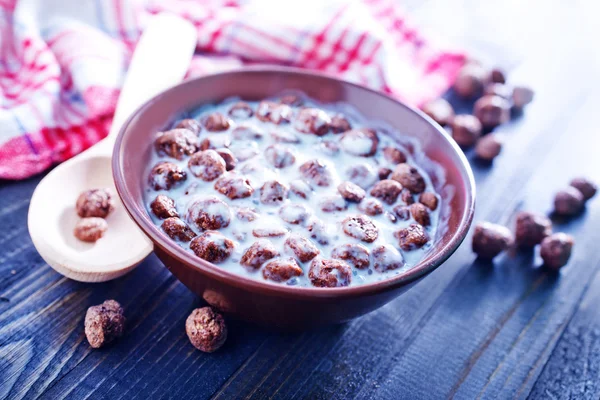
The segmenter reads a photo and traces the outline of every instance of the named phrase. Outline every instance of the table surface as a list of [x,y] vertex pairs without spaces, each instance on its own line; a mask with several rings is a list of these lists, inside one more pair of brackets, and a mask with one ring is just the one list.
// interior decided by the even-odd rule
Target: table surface
[[[600,197],[592,200],[583,215],[571,220],[555,220],[555,230],[568,232],[577,239],[570,264],[557,275],[543,269],[538,254],[517,252],[498,257],[493,266],[477,263],[467,240],[450,260],[407,293],[378,310],[349,323],[296,334],[283,334],[236,321],[229,321],[230,338],[218,353],[204,354],[191,348],[184,331],[185,317],[202,302],[177,281],[153,255],[126,277],[103,284],[83,284],[66,279],[47,266],[33,247],[25,226],[29,199],[41,176],[26,181],[0,184],[0,398],[175,398],[361,398],[415,399],[462,398],[600,398],[600,251]],[[553,194],[576,175],[584,174],[600,182],[599,137],[596,124],[600,99],[597,51],[592,33],[593,2],[532,0],[524,10],[521,1],[486,2],[485,6],[474,0],[405,1],[417,21],[508,70],[511,82],[529,82],[537,91],[535,102],[523,114],[499,130],[506,138],[505,148],[492,167],[478,164],[468,152],[478,184],[476,219],[511,225],[518,210],[550,212]],[[102,350],[91,350],[83,334],[83,320],[86,308],[111,297],[120,300],[128,318],[127,333],[117,344]]]

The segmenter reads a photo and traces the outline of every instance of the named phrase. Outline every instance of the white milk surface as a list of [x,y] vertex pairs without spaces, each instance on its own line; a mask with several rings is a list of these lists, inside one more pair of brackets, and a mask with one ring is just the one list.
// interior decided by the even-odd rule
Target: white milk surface
[[[248,119],[230,117],[233,122],[227,131],[212,133],[203,128],[199,139],[210,138],[224,144],[229,144],[229,148],[238,158],[247,159],[238,163],[234,170],[248,178],[255,191],[251,197],[232,200],[216,191],[214,185],[216,181],[206,182],[192,174],[187,164],[189,157],[179,161],[166,156],[160,156],[155,153],[147,169],[147,173],[158,161],[169,161],[179,165],[188,173],[187,180],[169,191],[157,191],[147,188],[145,200],[148,211],[156,225],[163,223],[150,212],[150,204],[158,194],[164,194],[174,199],[180,216],[197,234],[201,233],[195,225],[186,220],[188,204],[196,200],[215,196],[228,204],[231,210],[231,223],[218,231],[236,243],[232,256],[217,266],[227,270],[259,280],[264,280],[261,270],[249,271],[238,263],[244,253],[254,242],[262,239],[252,236],[253,229],[280,227],[288,231],[284,237],[268,238],[284,258],[294,255],[284,250],[284,241],[293,233],[311,239],[305,224],[287,224],[279,215],[280,208],[290,205],[304,205],[312,218],[317,218],[325,224],[329,235],[329,242],[326,246],[313,241],[320,251],[319,257],[330,258],[332,250],[337,246],[349,243],[360,243],[370,250],[383,245],[389,245],[399,250],[404,258],[404,267],[379,273],[371,268],[361,270],[354,268],[351,286],[382,280],[409,269],[419,262],[432,245],[431,241],[420,249],[409,251],[400,250],[394,232],[410,225],[414,220],[391,222],[384,213],[376,216],[368,216],[378,228],[380,236],[372,243],[366,243],[345,234],[340,223],[348,216],[362,214],[355,203],[347,202],[348,207],[345,211],[323,212],[320,205],[325,198],[338,195],[337,186],[342,182],[349,179],[347,170],[353,166],[364,165],[372,171],[372,177],[353,182],[366,189],[368,198],[371,185],[378,181],[377,172],[380,167],[395,168],[384,158],[381,150],[387,146],[395,146],[407,154],[408,162],[418,168],[427,183],[426,191],[433,192],[431,181],[421,166],[415,164],[414,159],[425,160],[422,154],[411,155],[402,145],[378,131],[379,145],[377,153],[371,157],[364,157],[351,154],[354,150],[360,151],[366,144],[360,140],[348,141],[346,150],[339,144],[343,134],[329,133],[323,136],[302,133],[294,128],[294,117],[292,123],[279,125],[260,121],[254,116]],[[276,180],[288,186],[301,183],[304,179],[298,168],[305,162],[318,159],[329,165],[333,173],[333,181],[330,186],[324,187],[313,185],[308,199],[303,199],[291,192],[286,200],[278,205],[265,205],[260,202],[260,189],[266,181]],[[295,156],[295,163],[282,169],[274,168],[264,157],[264,150],[270,145],[278,143],[270,136],[271,132],[283,132],[296,136],[300,142],[279,144],[289,148]],[[346,104],[321,104],[305,99],[305,106],[320,108],[332,116],[342,110],[353,128],[376,127]],[[217,105],[206,105],[187,113],[185,117],[193,117],[200,121],[206,115],[216,112],[228,115],[229,107],[240,99],[229,99]],[[262,139],[239,140],[232,137],[231,132],[236,126],[253,126],[264,133]],[[297,260],[304,272],[302,276],[280,284],[312,286],[308,278],[310,262],[302,263]],[[253,222],[239,220],[236,216],[236,208],[253,208],[260,216]],[[432,223],[425,229],[431,238],[435,238],[438,227],[440,205],[436,210],[430,213]],[[324,143],[332,141],[340,145],[340,150],[334,154],[330,153]],[[383,203],[385,211],[392,212],[393,207],[403,203],[400,197],[394,205]],[[259,102],[248,102],[255,112]],[[189,243],[178,243],[190,253]],[[294,107],[294,116],[299,108]]]

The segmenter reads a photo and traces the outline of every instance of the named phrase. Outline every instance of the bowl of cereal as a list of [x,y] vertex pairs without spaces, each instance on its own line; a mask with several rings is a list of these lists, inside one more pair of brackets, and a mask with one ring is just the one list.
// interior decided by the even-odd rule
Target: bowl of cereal
[[475,193],[473,175],[462,152],[445,131],[420,112],[376,91],[323,75],[290,68],[262,67],[244,69],[189,80],[162,93],[137,110],[123,127],[117,139],[113,159],[113,172],[118,193],[129,214],[154,244],[154,251],[168,269],[187,287],[211,305],[223,311],[260,324],[292,329],[346,321],[376,309],[404,292],[440,265],[455,251],[465,237],[473,217]]

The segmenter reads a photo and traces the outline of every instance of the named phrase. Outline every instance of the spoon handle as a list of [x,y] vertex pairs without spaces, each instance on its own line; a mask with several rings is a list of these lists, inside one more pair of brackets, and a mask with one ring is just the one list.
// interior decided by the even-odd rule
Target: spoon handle
[[118,101],[111,128],[107,137],[95,146],[90,149],[92,153],[111,155],[116,138],[125,120],[139,107],[155,95],[168,88],[180,82],[184,77],[196,46],[197,36],[195,27],[186,20],[171,14],[160,14],[153,17],[144,31],[135,49]]

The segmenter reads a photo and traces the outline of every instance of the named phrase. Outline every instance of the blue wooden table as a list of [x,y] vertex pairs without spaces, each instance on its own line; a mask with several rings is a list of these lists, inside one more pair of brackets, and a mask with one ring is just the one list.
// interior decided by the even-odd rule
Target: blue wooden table
[[[592,200],[584,214],[573,220],[555,220],[555,229],[570,233],[577,239],[571,263],[557,275],[544,270],[537,254],[517,252],[501,256],[491,265],[476,261],[467,241],[450,260],[406,294],[377,311],[349,323],[296,334],[282,334],[237,321],[228,321],[230,334],[225,347],[211,355],[194,350],[184,333],[184,320],[193,308],[203,305],[151,255],[135,271],[118,280],[100,284],[83,284],[66,279],[48,267],[33,248],[26,226],[29,199],[41,176],[24,182],[0,182],[0,398],[223,398],[395,399],[484,398],[557,398],[598,399],[600,393],[600,197]],[[538,92],[534,103],[521,115],[499,130],[506,138],[505,148],[492,167],[472,162],[478,189],[477,219],[511,225],[518,210],[550,212],[553,194],[579,173],[600,182],[600,136],[597,126],[600,92],[597,46],[587,30],[594,15],[582,2],[533,0],[525,10],[518,0],[483,5],[473,0],[407,1],[416,19],[509,71],[511,81],[529,82]],[[91,350],[82,331],[86,308],[112,297],[123,303],[128,320],[126,336],[107,349]],[[458,108],[470,106],[456,101]]]

